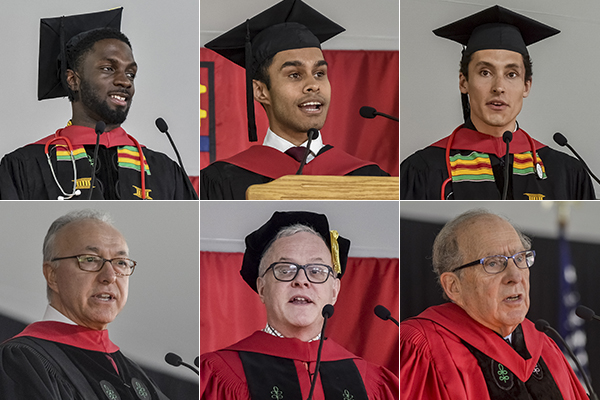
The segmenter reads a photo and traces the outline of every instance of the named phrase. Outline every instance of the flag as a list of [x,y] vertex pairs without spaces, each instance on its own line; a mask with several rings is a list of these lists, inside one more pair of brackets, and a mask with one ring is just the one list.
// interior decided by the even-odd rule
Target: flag
[[[579,304],[580,297],[577,288],[577,276],[575,267],[571,261],[570,248],[569,244],[565,236],[565,224],[560,224],[559,235],[559,252],[560,274],[559,285],[560,293],[559,316],[559,332],[571,349],[579,361],[586,374],[589,376],[588,365],[588,356],[586,350],[586,334],[583,328],[584,320],[578,317],[575,312],[576,308]],[[563,349],[566,358],[582,384],[585,385],[583,378],[575,364],[565,350]]]

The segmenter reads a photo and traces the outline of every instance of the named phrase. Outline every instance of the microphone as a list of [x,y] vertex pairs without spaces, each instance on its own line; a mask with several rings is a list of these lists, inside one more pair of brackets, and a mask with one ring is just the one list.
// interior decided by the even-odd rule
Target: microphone
[[324,318],[323,324],[317,356],[316,366],[315,367],[315,371],[312,379],[310,391],[307,400],[312,400],[312,398],[317,378],[320,366],[321,354],[324,338],[325,329],[328,318],[332,316],[334,312],[334,308],[332,304],[328,304],[323,307],[322,314]]
[[364,106],[360,108],[359,112],[360,114],[363,118],[372,119],[379,115],[392,120],[399,122],[399,119],[390,115],[386,114],[376,111],[376,109],[372,107],[366,106]]
[[387,308],[382,305],[377,305],[374,309],[374,313],[380,318],[385,321],[386,320],[390,320],[396,324],[398,326],[399,326],[399,322],[392,317],[390,312]]
[[593,310],[585,306],[581,305],[579,305],[576,309],[576,315],[583,319],[587,321],[590,321],[594,319],[599,320],[600,320],[600,317],[597,316]]
[[302,175],[302,171],[306,163],[308,155],[309,155],[310,151],[310,145],[312,141],[313,140],[317,139],[319,135],[319,131],[318,130],[314,128],[310,128],[307,133],[308,139],[306,149],[304,154],[303,159],[297,172],[296,175]]
[[182,361],[181,357],[174,353],[170,352],[165,355],[165,361],[169,364],[176,367],[182,365],[188,368],[193,371],[197,374],[199,375],[199,370],[194,367]]
[[507,130],[503,134],[503,140],[506,144],[506,152],[504,162],[504,182],[502,200],[506,200],[507,199],[509,180],[509,174],[510,170],[509,165],[510,158],[509,147],[510,143],[512,140],[513,136],[512,132]]
[[555,336],[559,338],[563,345],[567,350],[569,354],[574,361],[580,372],[583,377],[586,386],[591,400],[599,400],[591,385],[589,379],[585,373],[579,361],[571,349],[566,342],[558,332],[553,328],[550,325],[547,321],[542,319],[538,319],[535,323],[535,327],[538,331],[547,333],[552,332]]
[[[180,155],[176,146],[171,136],[168,131],[168,126],[166,122],[163,118],[159,117],[155,121],[156,126],[160,132],[166,134],[171,145],[175,153],[183,173],[187,180],[186,185],[188,181],[191,187],[191,182],[182,162]],[[191,191],[195,195],[195,189],[192,188]],[[197,197],[194,198],[197,200]]]
[[95,132],[97,136],[96,143],[94,149],[93,162],[94,162],[92,174],[92,178],[90,186],[90,190],[88,200],[91,200],[92,198],[96,177],[96,173],[97,161],[99,146],[99,142],[101,134],[104,133],[106,126],[105,122],[101,121],[98,121],[95,126]]
[[568,142],[566,137],[559,132],[556,132],[553,136],[553,140],[559,145],[563,147],[565,146],[570,149],[570,150],[580,161],[583,165],[586,171],[596,182],[600,183],[600,181],[592,172],[587,165],[583,159]]

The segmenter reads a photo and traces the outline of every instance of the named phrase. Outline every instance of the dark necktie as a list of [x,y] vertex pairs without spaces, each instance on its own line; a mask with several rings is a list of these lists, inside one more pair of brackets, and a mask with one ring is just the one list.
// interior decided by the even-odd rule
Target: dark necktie
[[304,154],[306,150],[306,147],[305,147],[299,146],[301,147],[292,147],[285,151],[285,153],[293,158],[297,161],[300,162],[303,160]]

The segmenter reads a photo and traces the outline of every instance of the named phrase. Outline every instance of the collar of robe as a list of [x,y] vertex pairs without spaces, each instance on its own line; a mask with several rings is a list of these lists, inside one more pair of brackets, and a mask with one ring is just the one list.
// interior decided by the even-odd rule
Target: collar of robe
[[109,339],[108,330],[94,330],[86,327],[54,321],[39,321],[29,325],[20,333],[14,337],[32,337],[55,342],[83,349],[88,350],[106,353],[114,353],[120,349]]
[[[74,125],[71,125],[57,130],[54,134],[48,136],[33,143],[34,144],[45,144],[50,140],[60,137],[67,137],[71,142],[73,146],[95,145],[97,137],[94,128]],[[100,144],[108,148],[118,146],[136,146],[134,140],[127,134],[123,128],[119,127],[108,132],[104,132],[100,137]]]

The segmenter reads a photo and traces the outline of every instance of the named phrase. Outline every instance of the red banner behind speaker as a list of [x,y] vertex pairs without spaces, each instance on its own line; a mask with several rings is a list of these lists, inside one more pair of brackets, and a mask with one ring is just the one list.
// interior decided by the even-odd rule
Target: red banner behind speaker
[[[378,303],[390,309],[392,317],[398,320],[399,310],[399,259],[359,258],[350,257],[348,261],[346,272],[341,280],[341,290],[335,308],[334,316],[328,322],[326,336],[331,338],[350,351],[374,363],[385,366],[397,375],[399,370],[399,334],[398,327],[390,321],[384,321],[375,316],[373,310]],[[239,272],[243,257],[243,253],[200,252],[200,354],[226,347],[265,327],[266,323],[265,307],[261,302],[258,296],[242,279]]]
[[[358,114],[361,106],[371,106],[381,112],[395,116],[399,115],[399,51],[367,51],[323,50],[324,56],[328,64],[328,73],[332,88],[332,96],[327,121],[321,132],[325,143],[338,147],[359,158],[375,162],[384,170],[394,176],[399,175],[399,123],[378,116],[374,119],[365,119]],[[245,95],[245,70],[206,48],[200,48],[200,83],[200,135],[201,149],[200,168],[204,168],[211,162],[232,156],[253,145],[248,141]],[[259,103],[255,102],[258,143],[262,143],[268,127],[266,115]]]

